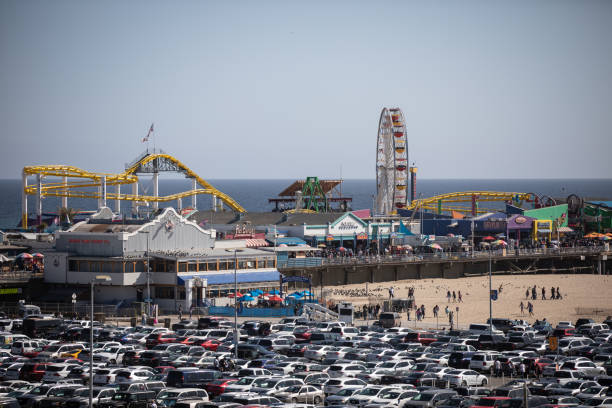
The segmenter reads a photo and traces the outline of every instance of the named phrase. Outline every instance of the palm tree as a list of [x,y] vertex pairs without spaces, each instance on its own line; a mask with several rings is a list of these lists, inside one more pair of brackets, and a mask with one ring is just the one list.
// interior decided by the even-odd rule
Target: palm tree
[[67,224],[69,224],[73,221],[75,216],[78,214],[78,210],[68,207],[61,207],[60,210],[60,220],[64,219]]

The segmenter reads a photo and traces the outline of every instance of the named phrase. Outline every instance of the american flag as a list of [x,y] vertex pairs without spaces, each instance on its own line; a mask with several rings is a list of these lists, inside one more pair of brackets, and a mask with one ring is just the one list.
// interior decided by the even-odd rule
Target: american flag
[[154,131],[154,124],[152,123],[148,132],[146,136],[142,140],[143,143],[148,141],[150,137],[150,136]]

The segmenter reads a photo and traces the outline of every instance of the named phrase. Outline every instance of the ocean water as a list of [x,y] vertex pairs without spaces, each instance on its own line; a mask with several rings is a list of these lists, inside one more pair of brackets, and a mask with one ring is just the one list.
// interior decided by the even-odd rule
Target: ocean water
[[[523,192],[530,192],[553,197],[566,197],[570,194],[576,194],[584,198],[600,200],[612,200],[612,179],[530,179],[524,180],[510,179],[424,179],[416,181],[417,193],[427,197],[438,194],[462,191],[477,190]],[[268,198],[277,197],[282,190],[291,184],[294,180],[273,179],[259,180],[238,180],[221,179],[209,181],[213,186],[232,197],[250,212],[270,211],[274,205],[268,203]],[[21,180],[5,180],[0,180],[0,228],[15,228],[19,222],[21,214]],[[343,196],[352,197],[352,209],[372,208],[373,199],[376,192],[376,182],[372,179],[348,179],[343,182],[342,191]],[[190,181],[186,179],[160,177],[159,187],[160,195],[166,195],[190,189]],[[80,210],[95,210],[97,205],[96,199],[68,199],[68,206]],[[43,200],[43,212],[57,212],[61,202],[59,197],[50,197]],[[139,188],[140,193],[152,194],[152,184],[150,178],[141,177]],[[210,208],[212,202],[207,195],[197,196],[198,208]],[[31,217],[35,213],[36,196],[28,196],[28,210]],[[122,202],[122,210],[129,214],[130,202]],[[191,199],[187,198],[182,200],[184,208],[191,205]],[[160,203],[161,207],[176,206],[176,202]],[[131,192],[130,186],[123,186],[122,192]],[[114,202],[108,202],[109,206],[114,209]],[[114,187],[109,187],[109,191],[114,191]]]

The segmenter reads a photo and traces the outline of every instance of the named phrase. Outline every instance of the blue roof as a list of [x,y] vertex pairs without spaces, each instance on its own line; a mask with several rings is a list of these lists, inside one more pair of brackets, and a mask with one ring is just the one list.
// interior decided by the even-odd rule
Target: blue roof
[[[276,281],[280,281],[280,273],[277,271],[262,271],[258,272],[240,272],[236,274],[237,283],[244,283],[261,282]],[[210,274],[205,274],[183,275],[177,276],[177,284],[182,285],[184,284],[186,280],[192,279],[196,277],[207,279],[208,285],[218,285],[234,283],[234,273]]]
[[[305,241],[300,238],[296,237],[281,237],[276,239],[276,245],[278,246],[282,244],[284,244],[288,246],[307,245]],[[274,240],[272,240],[271,243],[274,244]]]

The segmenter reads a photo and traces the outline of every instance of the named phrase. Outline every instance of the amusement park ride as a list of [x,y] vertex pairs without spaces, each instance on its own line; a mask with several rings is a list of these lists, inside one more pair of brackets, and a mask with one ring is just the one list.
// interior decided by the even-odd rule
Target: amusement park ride
[[[125,171],[117,174],[92,172],[71,166],[57,165],[25,166],[22,173],[22,228],[28,228],[28,195],[37,195],[37,224],[41,224],[43,198],[53,196],[62,198],[61,206],[67,208],[67,198],[89,198],[98,200],[98,208],[107,207],[107,200],[116,200],[115,212],[120,213],[120,201],[131,201],[133,214],[138,214],[138,206],[151,204],[156,210],[160,202],[177,201],[180,210],[183,198],[191,197],[191,206],[196,209],[197,195],[203,194],[212,195],[212,205],[214,212],[225,205],[234,212],[245,213],[245,209],[228,195],[215,188],[174,157],[160,150],[146,150],[141,156],[126,167]],[[479,202],[503,202],[521,207],[526,202],[531,202],[536,207],[554,204],[554,200],[531,193],[483,191],[456,192],[416,199],[416,167],[408,165],[408,139],[404,116],[400,108],[383,108],[380,116],[377,138],[376,163],[376,178],[377,188],[374,212],[375,216],[396,216],[399,210],[427,210],[439,213],[470,213],[474,215],[497,210],[479,207]],[[278,204],[293,203],[294,208],[288,211],[312,212],[349,211],[351,197],[343,197],[337,186],[342,186],[342,180],[320,180],[316,177],[309,177],[305,180],[298,180],[279,194],[279,198],[268,199],[277,206],[275,211],[283,211]],[[158,179],[160,172],[178,172],[192,180],[191,190],[164,196],[159,196]],[[139,174],[151,174],[153,183],[153,195],[141,195],[138,188]],[[121,185],[131,185],[131,193],[121,193]],[[36,176],[36,184],[27,184],[30,176]],[[333,210],[330,205],[333,201],[340,204],[339,209]],[[115,186],[115,192],[108,192],[108,186]],[[410,199],[408,199],[408,185],[410,181]]]
[[[454,192],[421,199],[415,199],[417,167],[408,166],[408,141],[405,120],[400,108],[383,108],[380,116],[378,129],[376,159],[376,171],[377,191],[374,211],[376,215],[388,216],[397,214],[399,210],[428,210],[439,213],[447,212],[470,213],[475,216],[479,213],[496,212],[496,209],[479,207],[479,202],[504,202],[521,207],[526,202],[533,203],[535,207],[553,204],[551,199],[547,197],[541,197],[533,193],[482,191]],[[410,174],[411,196],[409,201],[407,196],[408,184],[408,174]]]
[[[42,198],[51,196],[62,197],[62,206],[67,207],[67,198],[89,198],[98,200],[98,207],[106,207],[107,200],[116,200],[116,212],[119,212],[121,201],[131,201],[133,212],[137,214],[139,205],[146,205],[151,202],[154,208],[158,208],[159,202],[178,201],[180,206],[183,197],[192,197],[192,207],[196,208],[196,197],[200,194],[207,194],[212,196],[213,208],[217,209],[217,198],[235,212],[243,213],[247,211],[228,195],[215,188],[178,160],[170,155],[160,151],[147,151],[131,164],[127,165],[125,171],[119,174],[103,173],[95,173],[72,166],[58,165],[27,166],[23,168],[22,177],[23,188],[22,195],[22,228],[27,228],[28,217],[27,195],[37,195],[37,215],[39,224],[42,214]],[[178,172],[184,174],[186,178],[192,179],[192,189],[180,193],[164,196],[159,196],[158,179],[160,172]],[[138,174],[153,174],[153,195],[141,195],[138,191]],[[120,187],[125,184],[131,185],[131,194],[122,193]],[[36,176],[36,185],[28,185],[28,176]],[[107,192],[108,186],[115,186],[115,192]],[[55,181],[43,182],[46,177],[55,178]]]

